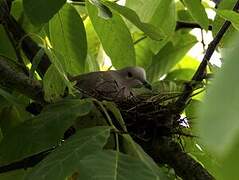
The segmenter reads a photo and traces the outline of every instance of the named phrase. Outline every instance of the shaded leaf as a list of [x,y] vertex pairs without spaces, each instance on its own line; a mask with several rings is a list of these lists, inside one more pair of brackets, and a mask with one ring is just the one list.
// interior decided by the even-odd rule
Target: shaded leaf
[[[216,154],[220,157],[226,154],[232,145],[236,138],[238,138],[239,127],[239,123],[238,119],[239,115],[239,111],[237,110],[239,107],[238,100],[239,102],[239,96],[238,92],[239,90],[239,86],[237,82],[239,81],[238,71],[239,65],[237,58],[239,56],[238,47],[238,43],[233,47],[233,50],[228,53],[224,55],[225,63],[220,70],[216,75],[214,80],[209,88],[208,92],[205,97],[203,105],[201,108],[199,116],[198,126],[202,139],[210,150]],[[238,36],[236,40],[238,41]]]
[[124,150],[127,154],[136,158],[142,161],[150,170],[153,173],[160,179],[164,180],[168,179],[167,176],[164,171],[160,168],[159,167],[149,155],[145,152],[144,151],[141,146],[140,146],[135,142],[134,141],[129,135],[123,135],[123,144]]
[[24,11],[33,24],[38,25],[48,22],[59,9],[63,6],[66,1],[66,0],[27,0],[23,0],[23,3]]
[[3,139],[0,144],[0,164],[3,165],[8,164],[11,162],[19,160],[31,155],[35,154],[48,149],[58,144],[63,136],[64,132],[70,127],[78,116],[83,116],[89,113],[92,107],[91,101],[87,100],[71,99],[73,100],[65,100],[49,106],[39,115],[29,119],[20,125],[11,130]]
[[68,176],[79,170],[80,160],[101,150],[109,137],[110,133],[110,127],[95,127],[93,128],[83,129],[79,131],[69,139],[61,146],[49,155],[35,167],[32,170],[27,176],[24,180],[53,180],[51,179],[64,180]]
[[156,175],[149,170],[148,167],[139,160],[132,157],[128,155],[123,154],[119,152],[113,151],[108,151],[110,150],[106,151],[103,151],[87,157],[81,161],[81,169],[80,167],[81,172],[79,175],[79,179],[85,179],[92,180],[90,179],[99,180],[106,179],[106,178],[110,180],[123,180],[127,179],[138,180],[148,180],[158,179]]
[[7,34],[6,34],[4,29],[2,25],[0,23],[0,40],[1,38],[0,45],[0,56],[4,56],[16,61],[17,59],[14,49],[10,41],[7,36]]

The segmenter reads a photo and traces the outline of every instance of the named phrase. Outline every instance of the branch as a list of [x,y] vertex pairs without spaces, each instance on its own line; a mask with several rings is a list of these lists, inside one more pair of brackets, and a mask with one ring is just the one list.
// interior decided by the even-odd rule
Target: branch
[[13,89],[39,102],[44,103],[44,97],[41,83],[38,81],[30,78],[23,73],[21,72],[17,72],[15,67],[15,70],[13,66],[11,66],[7,59],[5,59],[2,57],[0,57],[0,84],[4,86],[5,87]]
[[[200,82],[204,79],[207,65],[217,46],[225,33],[228,29],[230,27],[231,23],[230,21],[225,21],[225,22],[219,31],[209,45],[204,57],[193,77],[191,80],[191,84],[186,84],[184,90],[182,94],[176,102],[175,105],[177,114],[183,111],[187,104],[190,99],[190,97],[193,92],[195,87],[197,86],[198,82]],[[239,0],[238,0],[233,9],[235,11],[237,11],[239,8]]]
[[[176,23],[176,27],[175,30],[178,30],[183,28],[187,28],[191,29],[196,28],[201,28],[201,26],[200,25],[196,23],[186,22],[181,21],[177,21]],[[209,25],[208,30],[212,30],[212,26],[210,26]]]
[[[12,36],[16,42],[16,44],[21,45],[22,50],[30,61],[31,63],[33,60],[33,59],[37,53],[41,48],[37,43],[32,40],[28,35],[21,27],[18,23],[14,18],[15,17],[11,16],[7,10],[6,6],[4,4],[0,4],[0,23],[2,23],[6,30],[7,29],[10,33],[11,31]],[[37,69],[38,73],[43,77],[43,76],[47,70],[51,63],[47,55],[45,53],[42,57]]]
[[157,161],[163,162],[163,163],[167,164],[175,170],[176,174],[180,176],[182,179],[187,180],[211,180],[215,179],[200,163],[195,160],[189,155],[183,151],[180,145],[169,137],[161,137],[156,143],[153,153],[153,158]]

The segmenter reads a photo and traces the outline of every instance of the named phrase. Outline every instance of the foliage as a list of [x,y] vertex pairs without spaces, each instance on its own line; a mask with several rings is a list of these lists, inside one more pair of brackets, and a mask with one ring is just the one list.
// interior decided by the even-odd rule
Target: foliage
[[[4,61],[13,66],[16,73],[28,71],[27,77],[43,84],[44,102],[37,102],[44,108],[39,115],[33,115],[26,111],[26,107],[35,99],[28,95],[26,90],[5,82],[11,82],[14,77],[0,77],[0,167],[15,163],[46,151],[47,156],[33,168],[0,174],[0,179],[7,180],[14,179],[25,180],[97,179],[175,179],[175,173],[179,175],[177,170],[172,171],[152,158],[143,146],[135,141],[134,137],[127,133],[127,124],[121,111],[113,102],[99,101],[92,98],[82,99],[75,94],[74,83],[68,81],[72,76],[98,70],[117,69],[128,66],[141,66],[146,70],[147,78],[153,85],[154,93],[160,94],[160,106],[164,106],[170,102],[175,102],[185,89],[185,85],[192,85],[197,84],[190,100],[181,114],[187,116],[190,126],[181,132],[185,137],[177,136],[188,154],[201,164],[217,179],[237,179],[239,174],[237,170],[239,157],[238,148],[239,117],[238,74],[238,42],[239,16],[237,12],[232,10],[236,0],[223,1],[215,8],[210,0],[180,0],[126,0],[125,5],[121,5],[109,0],[76,0],[72,1],[58,0],[13,0],[11,6],[11,18],[6,17],[6,10],[0,9],[0,22],[7,22],[0,24],[0,62]],[[197,70],[201,59],[187,52],[196,44],[201,44],[201,39],[192,35],[191,29],[195,28],[212,33],[214,38],[226,20],[230,21],[232,25],[220,42],[220,49],[213,49],[222,55],[222,68],[216,67],[209,61],[207,70],[208,74],[213,74],[213,78],[203,77],[203,82],[196,82],[190,81]],[[73,136],[65,138],[66,133],[70,127],[75,126],[78,121],[82,125]],[[42,75],[39,69],[44,66],[44,56],[49,58],[50,64]],[[18,24],[25,30],[11,28],[8,23],[15,23],[12,18],[16,19]],[[26,46],[29,40],[35,42],[38,48],[31,51],[34,46]],[[212,19],[208,18],[207,11],[214,11],[217,15]],[[9,0],[0,0],[0,6],[4,5]],[[112,117],[116,120],[121,129],[113,123]],[[26,47],[28,52],[34,52],[34,57],[26,53]],[[199,138],[187,137],[194,135]]]

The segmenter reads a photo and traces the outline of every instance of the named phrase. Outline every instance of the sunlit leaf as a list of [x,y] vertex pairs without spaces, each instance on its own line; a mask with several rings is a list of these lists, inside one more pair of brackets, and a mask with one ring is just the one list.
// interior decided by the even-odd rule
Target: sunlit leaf
[[237,12],[230,10],[217,10],[217,12],[216,10],[217,14],[226,20],[230,21],[235,29],[239,30],[239,14]]
[[162,0],[146,0],[148,1],[142,0],[137,0],[137,4],[134,0],[127,0],[126,2],[126,6],[135,11],[138,15],[141,21],[147,23],[152,24],[152,25],[161,29],[161,31],[167,35],[171,35],[174,31],[176,24],[176,19],[175,2],[172,0],[166,0],[168,1]]
[[145,23],[141,22],[137,14],[132,10],[126,7],[118,5],[118,4],[112,2],[106,1],[105,0],[104,4],[114,10],[121,14],[121,15],[127,19],[141,30],[147,35],[151,38],[155,40],[162,40],[163,37],[164,39],[165,34],[163,33],[161,29],[157,28],[151,24],[147,23]]
[[[91,20],[95,30],[98,35],[98,36],[107,55],[110,57],[113,64],[116,68],[121,68],[127,66],[134,66],[135,64],[135,53],[133,45],[133,42],[129,31],[122,18],[117,14],[113,13],[113,17],[107,20],[106,20],[102,18],[97,15],[97,8],[87,1],[86,2],[86,6]],[[123,54],[122,52],[123,49]]]
[[87,54],[87,49],[86,34],[85,30],[84,25],[80,16],[75,9],[75,8],[68,4],[66,4],[51,20],[49,23],[50,38],[53,49],[64,56],[64,62],[61,63],[65,66],[67,72],[73,75],[77,75],[84,72],[86,56]]
[[200,0],[193,0],[195,1],[189,0],[183,0],[183,1],[185,5],[188,9],[193,18],[200,24],[200,26],[206,30],[208,29],[209,21],[205,10]]

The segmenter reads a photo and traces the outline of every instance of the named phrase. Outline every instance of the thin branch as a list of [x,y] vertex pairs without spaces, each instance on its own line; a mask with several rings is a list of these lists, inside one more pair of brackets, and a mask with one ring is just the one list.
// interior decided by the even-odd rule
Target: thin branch
[[[206,68],[210,59],[214,52],[217,46],[225,33],[229,28],[231,24],[231,22],[229,21],[225,21],[225,22],[215,37],[208,46],[208,49],[207,49],[204,57],[193,77],[191,80],[191,84],[186,84],[183,94],[180,97],[176,102],[175,104],[177,109],[175,111],[181,113],[179,112],[183,111],[187,104],[190,99],[191,94],[192,94],[197,83],[202,81],[205,77]],[[233,9],[235,11],[237,11],[239,8],[239,0],[238,0]]]
[[[201,28],[201,26],[200,25],[196,23],[186,22],[181,21],[177,21],[176,23],[176,27],[175,30],[178,30],[183,28],[187,28],[191,29],[196,28]],[[210,26],[209,25],[208,30],[212,30],[212,26]]]

